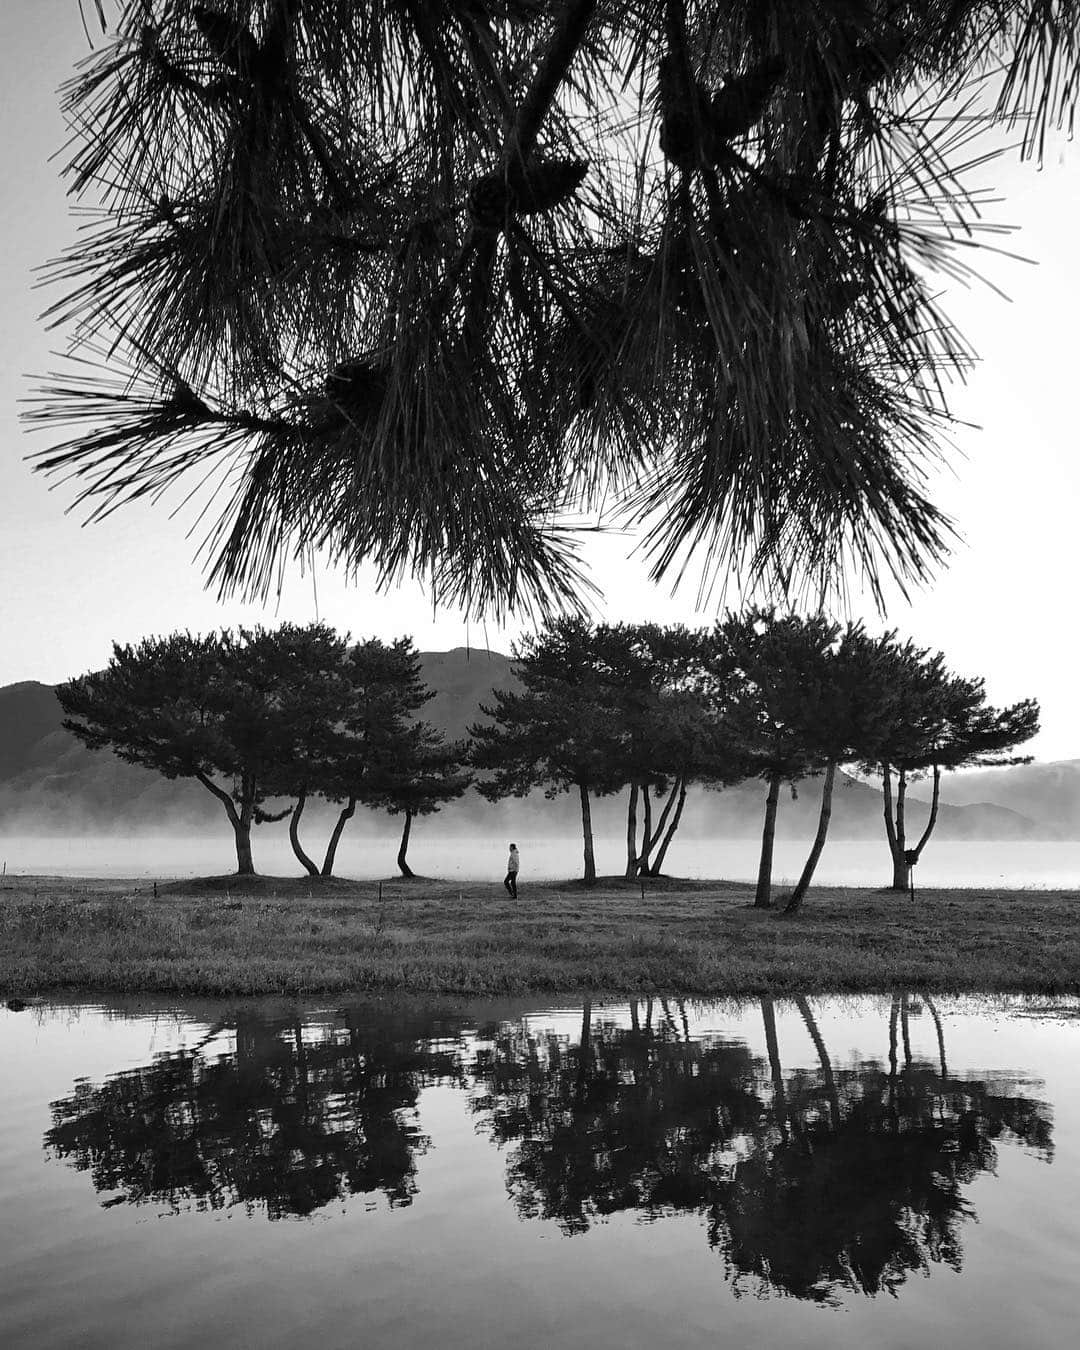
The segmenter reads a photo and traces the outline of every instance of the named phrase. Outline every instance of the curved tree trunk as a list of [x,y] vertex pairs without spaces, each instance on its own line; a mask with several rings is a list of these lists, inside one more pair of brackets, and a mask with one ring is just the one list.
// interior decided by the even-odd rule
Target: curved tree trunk
[[651,875],[657,877],[661,875],[661,870],[668,850],[680,822],[687,794],[687,786],[684,780],[680,779],[677,784],[678,788],[678,798],[674,815],[652,864]]
[[338,845],[343,831],[348,821],[354,815],[357,802],[357,797],[349,797],[347,805],[341,812],[328,844],[321,872],[324,877],[332,875]]
[[756,908],[771,908],[771,888],[772,866],[775,825],[781,780],[780,774],[773,773],[768,780],[769,784],[762,838],[762,844],[754,904]]
[[637,873],[637,814],[638,784],[636,780],[631,782],[627,816],[627,857],[625,875],[626,880],[633,880]]
[[658,867],[652,852],[661,842],[665,835],[665,830],[680,789],[681,781],[677,776],[672,782],[655,828],[651,834],[648,845],[649,861],[647,873],[642,869],[643,874],[654,876],[659,875]]
[[917,862],[936,824],[938,813],[940,792],[941,768],[936,763],[933,767],[933,787],[930,813],[927,824],[914,850],[915,859]]
[[292,848],[295,855],[309,875],[317,877],[319,873],[318,867],[306,853],[300,844],[298,832],[299,822],[305,806],[307,793],[305,789],[300,792],[295,806],[291,814],[289,828],[289,837]]
[[246,777],[242,779],[242,790],[244,797],[239,813],[229,794],[212,782],[208,776],[202,773],[196,773],[195,777],[204,786],[222,803],[234,832],[238,875],[255,875],[251,843],[251,828],[254,809],[253,803],[247,790],[248,781]]
[[798,911],[811,881],[825,843],[831,814],[836,765],[834,761],[829,761],[825,771],[817,831],[810,853],[801,875],[785,907],[785,913],[791,914]]
[[830,1058],[815,1019],[805,996],[799,996],[794,1000],[814,1045],[818,1056],[829,1106],[832,1125],[834,1130],[840,1125],[841,1111],[839,1096]]
[[588,885],[593,885],[596,881],[596,872],[590,798],[588,785],[578,783],[579,790],[583,835],[584,869],[583,881]]
[[947,1068],[943,1026],[940,1015],[930,995],[924,995],[924,1002],[929,1009],[935,1024],[939,1051],[940,1075],[943,1082],[947,1079]]
[[414,816],[413,812],[406,810],[403,829],[397,857],[397,863],[402,877],[413,878],[414,874],[407,864],[406,857],[411,830],[411,824]]

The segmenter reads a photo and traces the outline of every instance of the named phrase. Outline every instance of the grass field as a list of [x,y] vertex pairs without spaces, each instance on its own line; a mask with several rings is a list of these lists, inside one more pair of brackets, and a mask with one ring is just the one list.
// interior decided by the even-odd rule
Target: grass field
[[8,877],[0,890],[0,995],[7,999],[62,989],[231,995],[409,990],[481,995],[542,991],[675,992],[687,995],[884,990],[898,986],[936,991],[1080,993],[1080,893],[1003,890],[927,890],[915,898],[869,889],[822,888],[811,892],[799,917],[751,909],[752,889],[740,883],[660,879],[645,886],[606,877],[591,890],[573,882],[523,887],[517,903],[492,884],[394,880],[382,883],[229,877],[162,884],[155,891],[145,882]]

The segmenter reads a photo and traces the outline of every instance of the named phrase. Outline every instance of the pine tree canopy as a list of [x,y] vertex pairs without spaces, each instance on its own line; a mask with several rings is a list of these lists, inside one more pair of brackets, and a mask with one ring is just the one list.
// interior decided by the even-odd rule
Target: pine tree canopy
[[58,296],[47,316],[71,338],[70,364],[42,387],[31,415],[51,436],[39,467],[71,478],[92,516],[171,487],[200,498],[209,578],[223,594],[267,595],[288,562],[317,550],[346,571],[373,562],[385,584],[411,574],[428,582],[438,600],[496,616],[581,602],[581,529],[613,521],[643,532],[655,575],[733,576],[819,596],[851,575],[905,585],[925,579],[947,551],[952,526],[927,495],[927,473],[947,448],[949,381],[963,374],[970,352],[935,302],[944,280],[964,271],[982,221],[970,172],[1001,142],[1003,125],[1036,156],[1047,128],[1071,116],[1080,68],[1077,0],[223,0],[82,0],[85,21],[103,36],[62,93],[71,133],[65,176],[86,217],[75,245],[48,270]]

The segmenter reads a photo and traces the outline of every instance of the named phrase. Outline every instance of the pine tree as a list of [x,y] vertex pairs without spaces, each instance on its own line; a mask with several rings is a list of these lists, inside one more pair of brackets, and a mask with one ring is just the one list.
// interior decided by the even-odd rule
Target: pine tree
[[443,804],[460,798],[473,782],[473,774],[464,767],[470,750],[467,742],[447,743],[441,733],[428,723],[411,723],[394,743],[386,764],[368,775],[364,789],[364,802],[369,807],[403,815],[403,827],[397,855],[397,864],[402,877],[412,878],[414,874],[406,861],[413,820],[417,817],[437,813]]
[[521,691],[496,691],[493,704],[481,708],[490,721],[469,727],[472,742],[471,763],[483,773],[476,787],[485,798],[493,801],[508,796],[522,797],[541,786],[549,796],[576,789],[581,809],[585,884],[597,881],[590,798],[595,794],[605,795],[621,787],[618,759],[623,737],[614,705],[615,694],[599,662],[592,628],[583,620],[569,619],[554,622],[539,634],[525,639],[514,649],[515,672],[522,686]]
[[643,530],[656,575],[737,573],[785,588],[842,589],[846,563],[871,580],[922,581],[947,551],[951,526],[924,493],[924,471],[945,449],[948,383],[971,358],[936,301],[943,278],[963,271],[983,220],[964,173],[992,153],[994,130],[1021,120],[1024,152],[1041,152],[1046,126],[1071,114],[1079,84],[1078,0],[844,0],[662,0],[649,6],[614,0],[144,0],[94,0],[105,41],[65,87],[68,189],[90,214],[89,226],[50,273],[59,294],[47,317],[67,331],[76,361],[45,383],[34,415],[53,440],[39,466],[73,477],[93,517],[124,501],[214,478],[223,507],[205,542],[210,579],[222,591],[266,596],[285,561],[317,549],[347,570],[370,560],[388,583],[409,572],[429,580],[438,598],[486,611],[580,601],[574,519],[615,519]]
[[135,645],[114,645],[109,666],[58,686],[57,696],[67,717],[63,725],[92,748],[111,748],[123,761],[153,769],[170,779],[193,778],[219,799],[234,831],[238,874],[253,875],[251,825],[283,816],[265,811],[266,799],[281,792],[280,769],[307,734],[306,713],[294,694],[322,679],[336,659],[336,637],[322,625],[300,626],[286,624],[275,630],[241,628],[203,637],[180,632],[164,638],[148,638]]

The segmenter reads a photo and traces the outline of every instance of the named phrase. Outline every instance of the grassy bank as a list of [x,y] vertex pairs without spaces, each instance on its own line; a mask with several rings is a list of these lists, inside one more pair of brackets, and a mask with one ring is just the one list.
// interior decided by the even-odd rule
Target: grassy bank
[[803,913],[793,919],[752,909],[749,885],[664,879],[641,889],[610,877],[591,890],[573,882],[525,886],[517,903],[497,885],[416,880],[370,883],[253,879],[241,888],[236,878],[170,883],[153,889],[148,883],[8,877],[0,891],[0,996],[21,997],[67,988],[129,993],[304,994],[351,990],[452,992],[471,995],[592,990],[610,992],[676,991],[687,995],[880,990],[903,986],[938,991],[1080,993],[1080,896],[1075,892],[929,889],[912,900],[887,891],[824,887],[811,893]]

